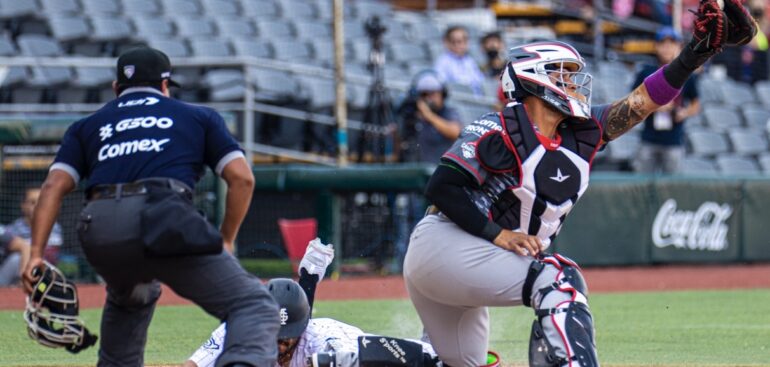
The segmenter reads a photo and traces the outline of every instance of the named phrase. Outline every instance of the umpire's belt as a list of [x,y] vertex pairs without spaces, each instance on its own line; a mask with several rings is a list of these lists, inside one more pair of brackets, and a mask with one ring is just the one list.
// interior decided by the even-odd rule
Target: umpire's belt
[[87,197],[88,200],[108,199],[114,198],[118,199],[122,197],[141,195],[148,194],[154,190],[165,189],[169,189],[187,196],[192,197],[192,190],[185,184],[178,180],[170,178],[146,178],[129,183],[109,184],[97,185],[88,190]]

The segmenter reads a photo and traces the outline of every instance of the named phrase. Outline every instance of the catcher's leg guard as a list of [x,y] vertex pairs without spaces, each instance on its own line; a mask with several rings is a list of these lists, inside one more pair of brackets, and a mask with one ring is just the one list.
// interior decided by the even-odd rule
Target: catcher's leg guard
[[[555,254],[533,262],[524,285],[523,298],[525,305],[532,306],[538,319],[533,322],[530,344],[529,358],[531,367],[599,367],[595,348],[593,322],[587,303],[588,289],[577,265],[571,259]],[[533,288],[538,289],[533,293]]]

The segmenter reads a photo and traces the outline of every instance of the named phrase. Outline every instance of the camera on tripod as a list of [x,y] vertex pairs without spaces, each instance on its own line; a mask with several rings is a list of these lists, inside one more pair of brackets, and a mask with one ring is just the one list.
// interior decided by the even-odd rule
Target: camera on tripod
[[387,31],[387,27],[382,24],[379,17],[375,15],[368,18],[364,25],[365,30],[367,34],[370,39],[375,40],[381,39],[382,35]]

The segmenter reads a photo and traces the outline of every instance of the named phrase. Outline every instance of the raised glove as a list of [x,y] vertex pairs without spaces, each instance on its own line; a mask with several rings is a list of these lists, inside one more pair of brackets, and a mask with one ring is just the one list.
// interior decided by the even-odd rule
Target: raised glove
[[726,42],[727,30],[726,26],[727,18],[725,14],[721,9],[717,0],[701,0],[697,12],[694,12],[696,18],[693,22],[693,38],[683,51],[683,55],[689,48],[693,53],[693,57],[688,60],[682,60],[692,65],[686,65],[694,70],[705,63],[712,56],[721,51]]
[[300,262],[299,267],[300,269],[304,269],[310,274],[314,274],[319,276],[319,281],[324,275],[327,268],[331,263],[334,257],[334,249],[332,244],[324,245],[318,237],[309,242],[305,254]]
[[724,0],[724,12],[727,18],[727,36],[725,44],[729,46],[738,46],[747,44],[756,36],[758,27],[756,21],[749,12],[744,5],[745,0]]

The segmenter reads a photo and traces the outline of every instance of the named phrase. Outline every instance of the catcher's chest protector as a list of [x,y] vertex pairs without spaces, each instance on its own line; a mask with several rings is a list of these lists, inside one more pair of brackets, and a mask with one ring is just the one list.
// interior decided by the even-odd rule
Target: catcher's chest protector
[[568,121],[561,124],[557,131],[561,141],[541,142],[522,104],[504,108],[499,116],[503,131],[495,134],[488,134],[480,138],[476,146],[478,159],[487,170],[496,173],[482,186],[482,190],[492,203],[488,207],[488,215],[502,227],[513,230],[519,229],[531,235],[537,235],[546,247],[557,234],[565,217],[588,187],[590,163],[601,141],[601,129],[596,121]]

